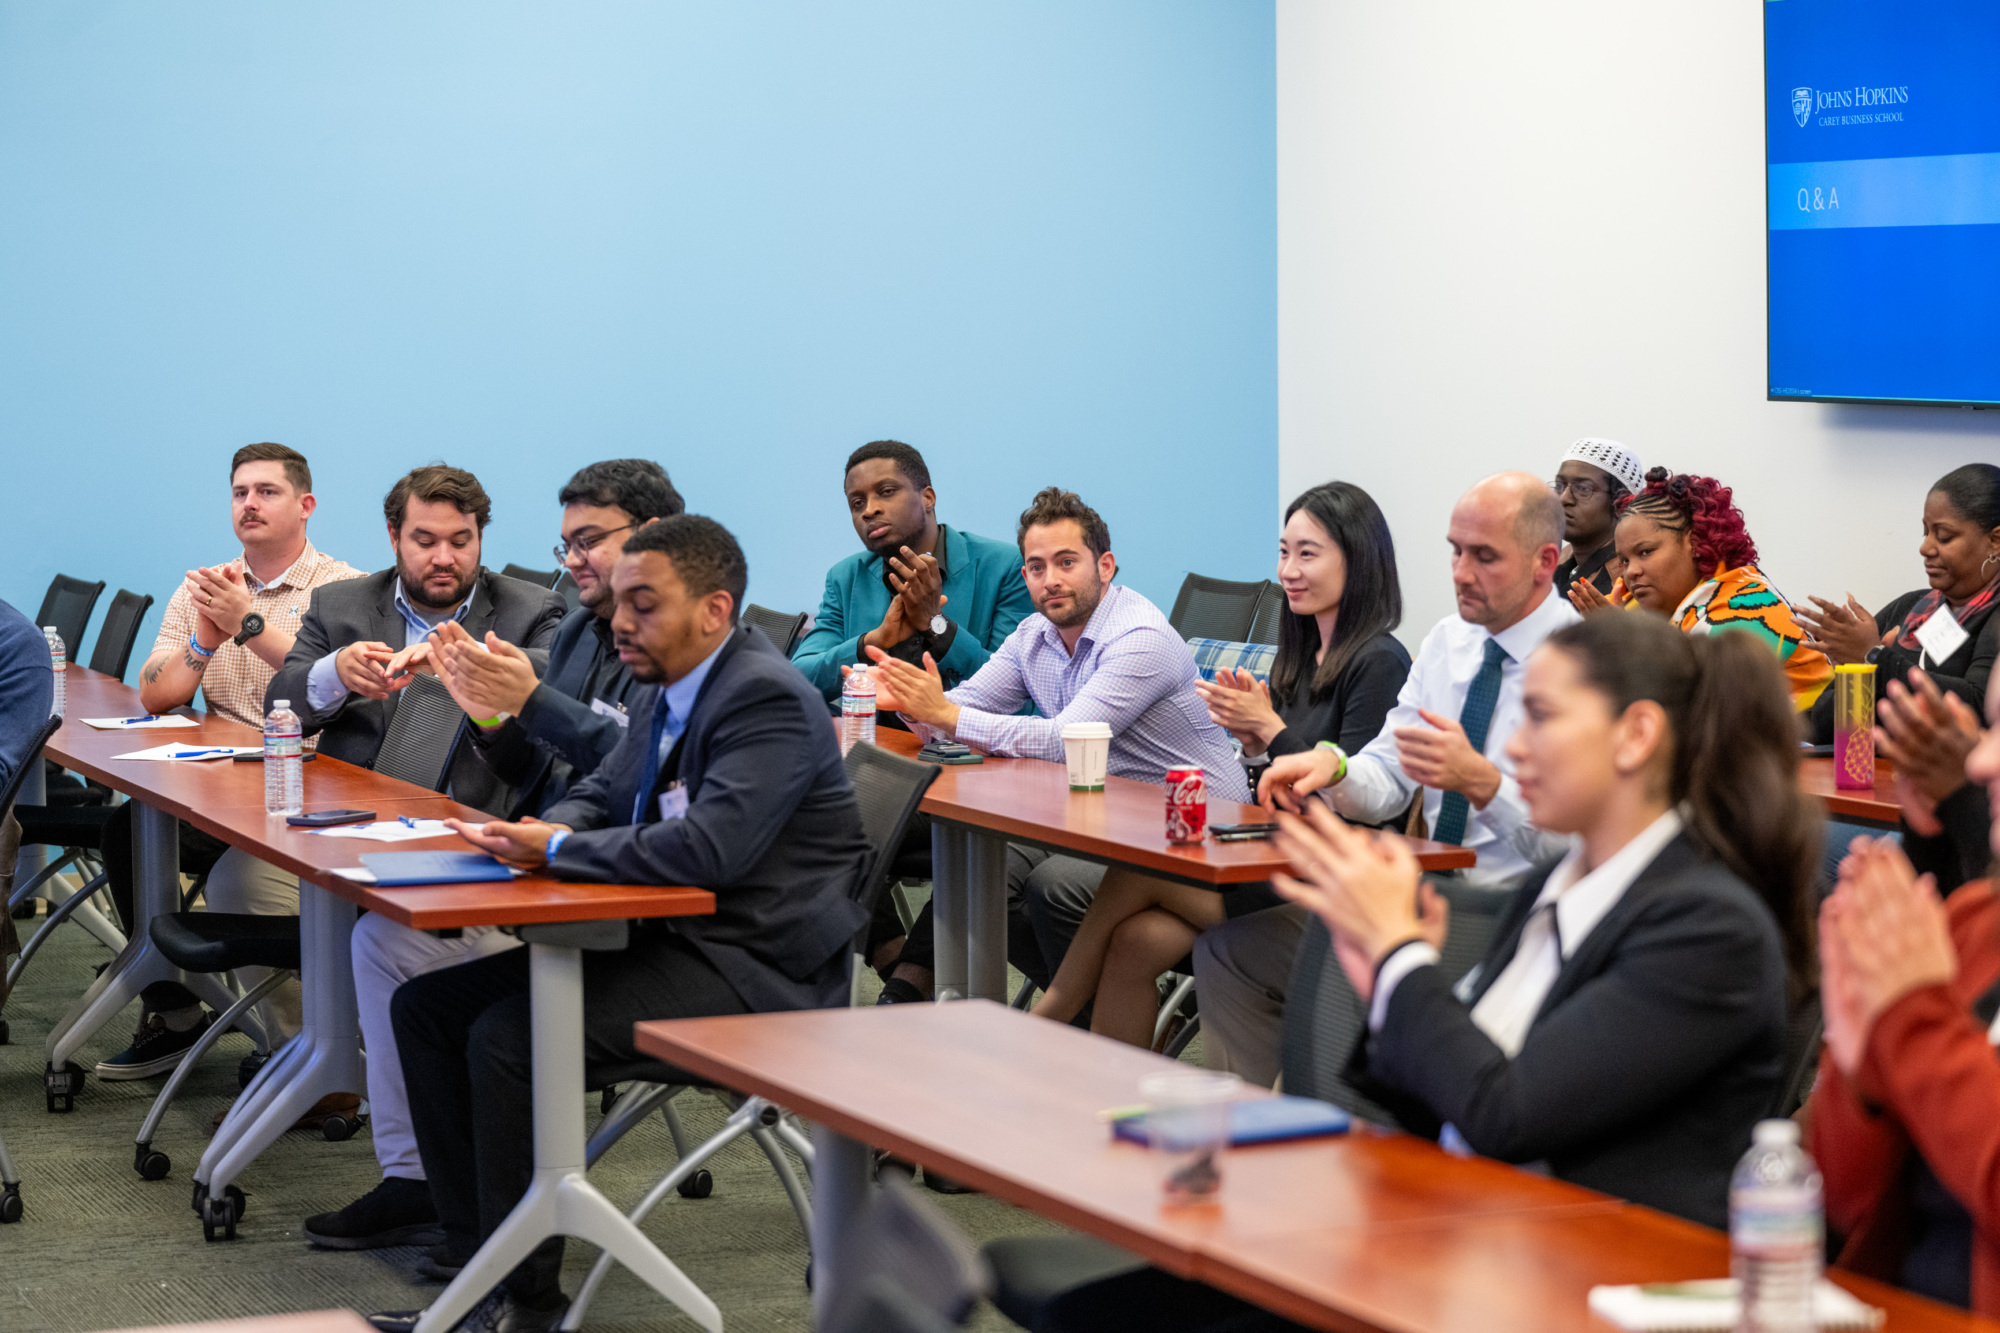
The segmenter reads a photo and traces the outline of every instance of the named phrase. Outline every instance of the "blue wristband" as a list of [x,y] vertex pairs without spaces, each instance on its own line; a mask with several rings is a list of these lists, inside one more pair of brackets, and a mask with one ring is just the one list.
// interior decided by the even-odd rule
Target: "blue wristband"
[[198,636],[191,634],[189,644],[190,650],[203,659],[212,658],[215,650],[204,649],[198,640]]
[[553,861],[563,843],[571,833],[567,830],[558,830],[552,834],[545,848],[545,861]]

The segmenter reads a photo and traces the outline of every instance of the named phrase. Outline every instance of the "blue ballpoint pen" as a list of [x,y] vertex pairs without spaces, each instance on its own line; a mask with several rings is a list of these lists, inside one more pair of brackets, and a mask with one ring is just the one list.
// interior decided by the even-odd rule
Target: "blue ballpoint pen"
[[417,827],[417,821],[409,816],[399,816],[398,819],[402,824],[413,829]]
[[235,753],[234,749],[229,747],[198,750],[178,751],[170,757],[178,759],[184,759],[209,756],[210,755],[225,755]]
[[122,725],[131,725],[144,723],[159,720],[159,715],[148,715],[141,717],[122,719],[120,721]]

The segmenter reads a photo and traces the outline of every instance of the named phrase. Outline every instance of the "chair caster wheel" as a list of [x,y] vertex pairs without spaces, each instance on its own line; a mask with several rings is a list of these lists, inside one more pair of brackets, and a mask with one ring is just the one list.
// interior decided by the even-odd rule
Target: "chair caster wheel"
[[149,1144],[135,1144],[133,1167],[144,1180],[157,1181],[167,1178],[171,1168],[171,1159],[167,1154],[152,1150]]
[[6,1020],[0,1018],[0,1045],[5,1045],[10,1044],[10,1026]]
[[619,1096],[619,1089],[617,1085],[610,1085],[602,1089],[600,1095],[600,1115],[609,1115]]
[[335,1114],[327,1116],[322,1123],[321,1131],[325,1140],[331,1142],[341,1142],[353,1137],[359,1126],[358,1118]]
[[236,1239],[236,1228],[245,1211],[246,1198],[239,1186],[226,1186],[222,1198],[217,1198],[207,1192],[206,1187],[200,1187],[198,1211],[201,1217],[205,1242]]
[[84,1086],[85,1074],[82,1068],[72,1062],[68,1062],[60,1069],[46,1066],[44,1076],[45,1096],[48,1113],[66,1113],[73,1110],[74,1099]]
[[269,1060],[269,1055],[254,1052],[240,1059],[237,1072],[239,1090],[245,1090]]
[[0,1192],[0,1224],[9,1224],[19,1222],[23,1215],[23,1206],[18,1184],[8,1184]]
[[709,1197],[712,1193],[714,1184],[712,1174],[706,1169],[700,1169],[679,1183],[676,1188],[681,1197],[689,1199],[701,1199]]

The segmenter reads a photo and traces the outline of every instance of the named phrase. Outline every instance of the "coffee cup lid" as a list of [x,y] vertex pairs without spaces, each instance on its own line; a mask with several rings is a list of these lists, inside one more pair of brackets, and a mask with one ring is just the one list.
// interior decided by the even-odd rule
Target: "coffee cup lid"
[[1108,724],[1103,722],[1077,722],[1064,725],[1062,731],[1062,739],[1093,739],[1098,738],[1109,739],[1112,735],[1112,731]]

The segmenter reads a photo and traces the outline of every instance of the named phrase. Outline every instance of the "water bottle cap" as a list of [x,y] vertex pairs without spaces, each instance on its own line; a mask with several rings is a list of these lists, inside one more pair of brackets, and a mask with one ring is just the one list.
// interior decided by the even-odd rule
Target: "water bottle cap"
[[289,699],[278,699],[274,701],[274,711],[278,709],[285,709],[289,708]]
[[45,635],[60,635],[59,627],[55,626],[43,626]]
[[1768,1119],[1757,1123],[1753,1131],[1753,1142],[1760,1146],[1777,1146],[1796,1145],[1800,1139],[1799,1125],[1791,1119]]

